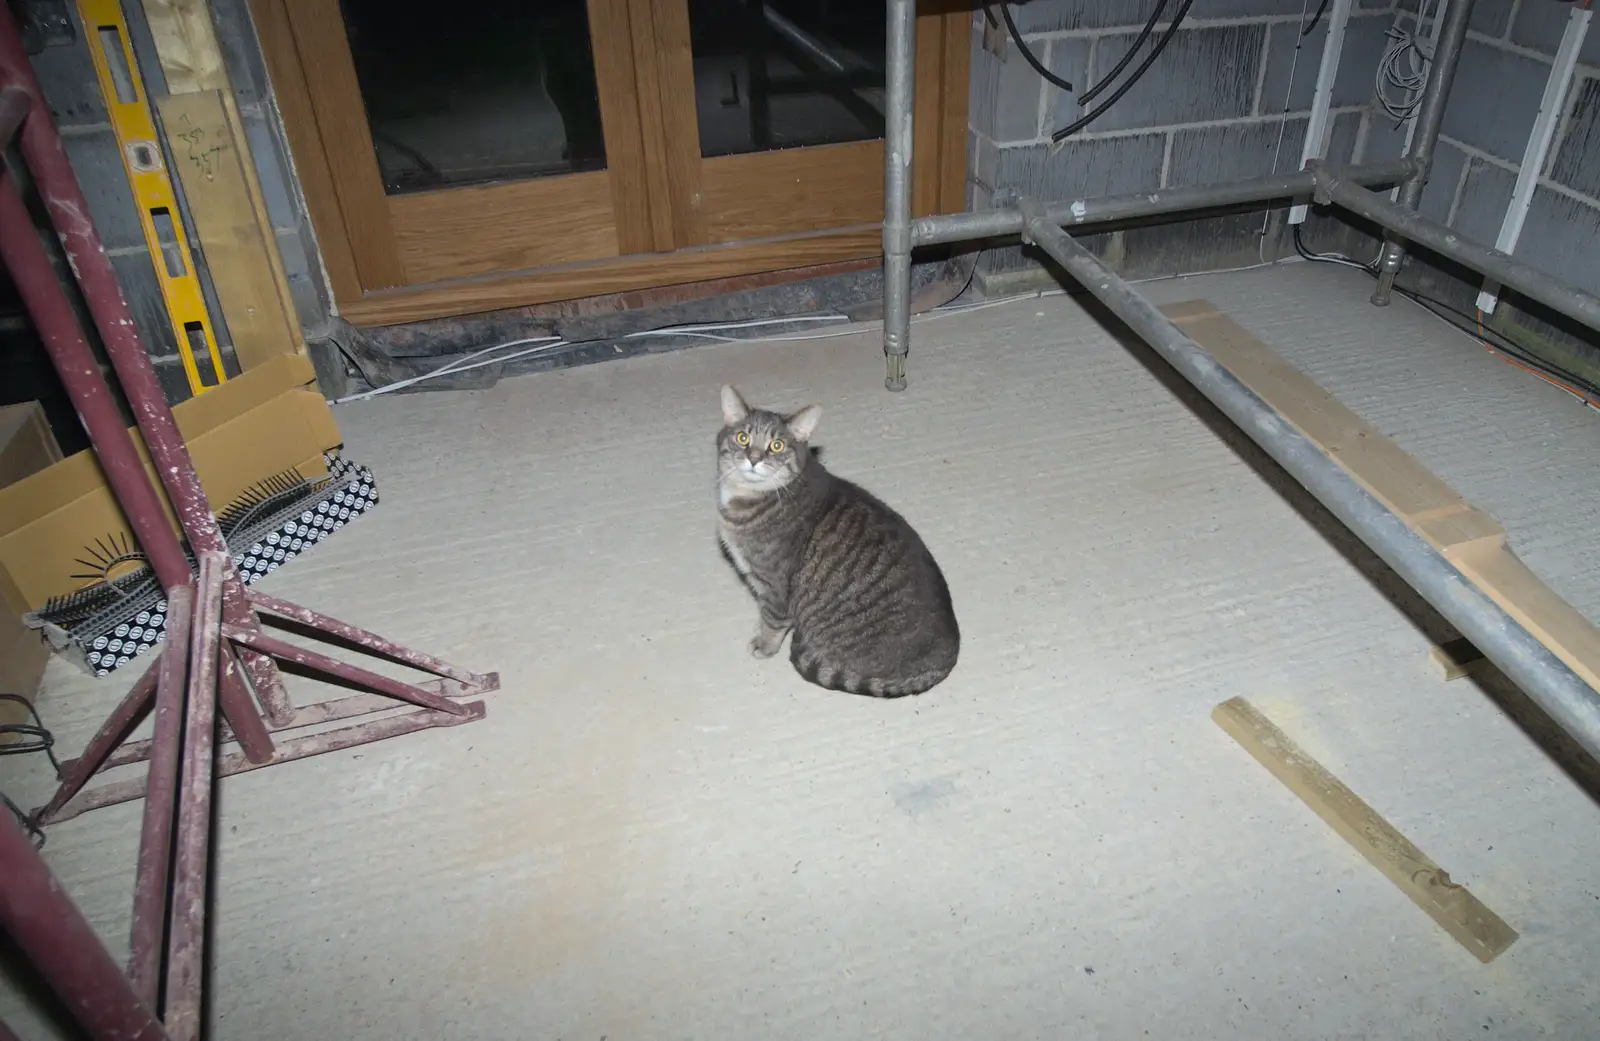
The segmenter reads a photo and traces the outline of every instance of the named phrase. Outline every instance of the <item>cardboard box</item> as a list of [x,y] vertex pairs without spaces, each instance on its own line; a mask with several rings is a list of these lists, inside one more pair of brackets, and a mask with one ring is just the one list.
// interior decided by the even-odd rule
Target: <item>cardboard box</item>
[[[0,489],[0,602],[18,615],[44,608],[51,600],[140,568],[145,563],[124,515],[108,487],[93,450],[76,454]],[[172,409],[213,510],[219,510],[262,481],[292,469],[310,481],[328,474],[324,454],[340,445],[341,438],[328,405],[316,387],[311,361],[299,355],[282,355]],[[137,430],[132,435],[154,485],[161,488]],[[176,515],[162,497],[173,530],[178,530]]]
[[[253,500],[246,519],[234,518],[228,537],[230,552],[246,587],[313,547],[378,504],[378,490],[370,470],[331,453],[326,458],[327,478],[283,489],[277,495]],[[93,597],[92,605],[76,604],[26,619],[42,626],[51,644],[80,666],[100,677],[121,668],[165,639],[167,603],[163,589],[146,566],[118,581],[116,595]]]
[[[57,464],[63,456],[37,401],[0,407],[0,490]],[[0,690],[33,699],[51,652],[38,633],[23,625],[20,611],[6,604],[0,604]],[[0,700],[0,723],[21,722],[26,714],[21,705]]]

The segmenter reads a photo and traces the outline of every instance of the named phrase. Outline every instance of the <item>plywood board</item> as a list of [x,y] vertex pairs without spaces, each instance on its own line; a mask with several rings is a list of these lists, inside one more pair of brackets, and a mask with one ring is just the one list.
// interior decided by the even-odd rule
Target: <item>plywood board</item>
[[305,352],[303,338],[282,271],[275,268],[276,248],[269,221],[264,221],[251,194],[252,161],[223,91],[207,90],[169,96],[159,100],[164,132],[228,328],[241,368],[248,371],[279,355]]

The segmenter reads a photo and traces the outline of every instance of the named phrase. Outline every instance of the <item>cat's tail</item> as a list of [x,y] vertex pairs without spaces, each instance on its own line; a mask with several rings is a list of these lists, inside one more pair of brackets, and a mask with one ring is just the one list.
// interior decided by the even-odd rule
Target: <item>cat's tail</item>
[[791,663],[802,678],[825,689],[836,690],[857,695],[889,699],[924,693],[943,681],[954,670],[955,660],[906,676],[888,678],[863,676],[848,669],[836,667],[823,662],[819,656],[807,654],[791,644]]

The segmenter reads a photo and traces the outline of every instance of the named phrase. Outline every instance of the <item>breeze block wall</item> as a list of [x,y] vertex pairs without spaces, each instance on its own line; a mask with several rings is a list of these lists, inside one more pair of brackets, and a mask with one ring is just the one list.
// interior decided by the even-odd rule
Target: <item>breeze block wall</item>
[[[1297,169],[1327,26],[1325,20],[1303,37],[1300,29],[1308,6],[1300,0],[1195,0],[1180,30],[1143,78],[1099,119],[1056,147],[1049,142],[1052,131],[1107,100],[1109,89],[1086,107],[1035,74],[1010,40],[986,28],[981,13],[974,22],[969,205],[982,210],[1009,191],[1058,201],[1254,177]],[[1261,213],[1153,225],[1088,237],[1085,242],[1124,275],[1134,277],[1220,269],[1275,258],[1283,253],[1281,214],[1272,216],[1264,238]],[[1035,0],[1013,5],[1014,18],[1033,52],[1080,91],[1110,70],[1133,43],[1154,4],[1118,0]],[[1328,156],[1341,161],[1362,155],[1369,136],[1382,137],[1386,128],[1368,112],[1377,70],[1394,17],[1393,3],[1359,0],[1348,27],[1333,99]],[[1012,246],[988,252],[978,267],[987,292],[1008,292],[1044,284],[1049,278],[1031,250]]]
[[[1488,246],[1495,242],[1520,169],[1521,160],[1572,5],[1551,0],[1478,0],[1446,114],[1430,180],[1420,205],[1421,212]],[[1600,23],[1592,21],[1552,147],[1543,169],[1514,255],[1520,259],[1592,293],[1600,293]],[[1600,335],[1516,297],[1505,295],[1485,325],[1592,382],[1600,382]],[[1476,276],[1424,254],[1409,254],[1397,284],[1447,302],[1454,309],[1473,314],[1480,285]],[[1326,217],[1314,222],[1307,241],[1366,261],[1375,256],[1379,245],[1371,230]],[[1407,24],[1418,0],[1400,0],[1395,15]]]

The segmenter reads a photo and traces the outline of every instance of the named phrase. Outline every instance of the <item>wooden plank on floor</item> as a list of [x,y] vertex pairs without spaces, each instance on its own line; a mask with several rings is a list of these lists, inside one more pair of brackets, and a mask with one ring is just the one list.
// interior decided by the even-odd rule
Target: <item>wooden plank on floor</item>
[[1429,652],[1429,656],[1440,672],[1447,683],[1465,677],[1484,664],[1487,660],[1470,641],[1464,638],[1457,638],[1446,643],[1432,647]]
[[1215,707],[1212,719],[1453,937],[1484,964],[1492,960],[1514,943],[1519,934],[1443,870],[1359,797],[1311,757],[1245,699],[1236,697]]
[[1214,309],[1208,313],[1188,313],[1174,319],[1175,324],[1299,429],[1322,447],[1398,516],[1408,520],[1419,515],[1436,515],[1464,506],[1461,496],[1334,397],[1232,319]]
[[1275,410],[1328,453],[1351,476],[1446,557],[1463,574],[1595,690],[1600,690],[1600,628],[1561,598],[1522,563],[1507,543],[1505,530],[1495,518],[1471,505],[1455,490],[1207,300],[1193,300],[1162,306],[1162,313]]

